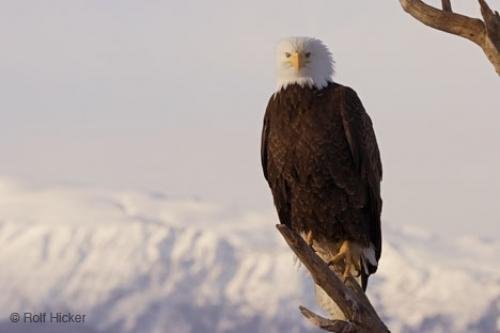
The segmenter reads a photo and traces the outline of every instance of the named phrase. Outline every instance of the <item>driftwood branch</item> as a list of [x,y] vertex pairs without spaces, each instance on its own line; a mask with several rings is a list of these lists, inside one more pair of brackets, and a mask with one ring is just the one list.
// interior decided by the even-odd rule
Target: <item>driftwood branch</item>
[[452,12],[450,0],[442,0],[443,11],[426,4],[420,0],[399,0],[401,5],[406,12],[424,24],[435,29],[460,36],[470,40],[482,48],[487,57],[494,67],[498,75],[500,75],[500,15],[489,7],[485,0],[478,0],[481,7],[481,11],[484,21],[480,19],[470,17]]
[[344,283],[310,247],[299,235],[284,225],[280,224],[277,228],[285,239],[287,243],[302,263],[309,271],[315,283],[321,287],[327,294],[339,307],[347,320],[327,319],[316,314],[304,307],[300,307],[301,313],[313,324],[327,331],[341,333],[389,333],[388,329],[379,317],[360,286],[354,279],[350,278]]
[[442,7],[443,11],[450,12],[452,12],[451,1],[452,0],[442,0]]

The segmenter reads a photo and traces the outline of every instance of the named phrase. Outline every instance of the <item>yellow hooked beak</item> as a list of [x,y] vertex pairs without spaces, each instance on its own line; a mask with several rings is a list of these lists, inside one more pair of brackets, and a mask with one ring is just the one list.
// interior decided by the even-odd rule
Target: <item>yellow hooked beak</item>
[[295,52],[291,54],[290,61],[293,67],[296,71],[299,71],[303,66],[303,61],[301,53]]

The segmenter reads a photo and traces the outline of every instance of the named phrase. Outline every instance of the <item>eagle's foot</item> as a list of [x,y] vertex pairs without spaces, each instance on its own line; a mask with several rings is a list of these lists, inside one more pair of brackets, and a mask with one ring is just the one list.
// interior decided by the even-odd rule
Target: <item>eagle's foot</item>
[[[343,263],[343,267],[341,268],[342,276],[344,282],[350,277],[356,277],[360,275],[361,271],[360,262],[361,264],[362,247],[358,243],[349,241],[344,241],[341,246],[338,253],[328,262],[329,267],[330,265],[336,266]],[[357,275],[354,276],[353,273]]]
[[313,248],[313,235],[311,230],[310,230],[306,233],[305,238],[305,240],[308,245],[312,248]]

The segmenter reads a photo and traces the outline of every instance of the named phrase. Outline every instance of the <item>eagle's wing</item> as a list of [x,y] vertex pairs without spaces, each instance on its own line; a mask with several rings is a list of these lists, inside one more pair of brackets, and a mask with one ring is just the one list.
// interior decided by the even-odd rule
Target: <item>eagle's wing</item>
[[[381,251],[381,239],[380,218],[382,203],[380,192],[380,183],[382,179],[382,168],[379,150],[376,139],[371,120],[355,91],[347,87],[344,90],[344,107],[341,108],[341,113],[345,135],[349,145],[354,164],[361,178],[366,185],[368,194],[367,201],[367,206],[370,217],[369,236],[371,241],[375,247],[375,253],[377,261],[380,257]],[[376,266],[372,268],[376,271]]]
[[264,176],[268,181],[267,162],[268,157],[267,154],[268,139],[269,131],[268,118],[268,114],[269,104],[264,115],[262,134],[261,135],[261,160]]
[[[272,190],[274,202],[277,209],[278,215],[281,223],[286,225],[291,228],[291,217],[290,194],[289,187],[280,177],[276,177],[276,174],[273,175],[269,167],[269,160],[268,156],[270,143],[269,139],[270,125],[270,113],[272,113],[273,109],[277,107],[274,97],[271,97],[265,112],[261,141],[261,161],[264,175]],[[285,147],[281,148],[285,150]]]

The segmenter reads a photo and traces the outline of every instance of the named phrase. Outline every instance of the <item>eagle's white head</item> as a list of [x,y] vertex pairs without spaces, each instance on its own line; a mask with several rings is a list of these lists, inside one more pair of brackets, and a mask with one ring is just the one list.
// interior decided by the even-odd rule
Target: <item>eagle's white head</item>
[[278,91],[290,84],[296,83],[302,86],[314,86],[319,89],[326,87],[331,80],[334,72],[332,55],[328,48],[319,39],[307,37],[290,37],[281,40],[277,46],[276,53],[278,84]]

